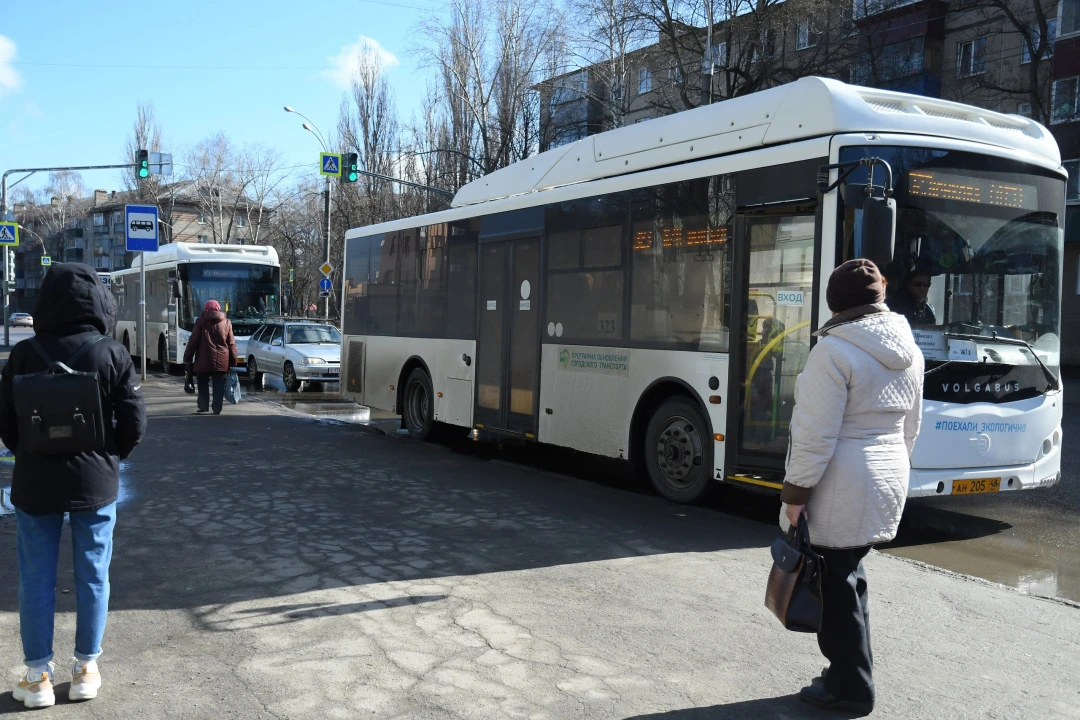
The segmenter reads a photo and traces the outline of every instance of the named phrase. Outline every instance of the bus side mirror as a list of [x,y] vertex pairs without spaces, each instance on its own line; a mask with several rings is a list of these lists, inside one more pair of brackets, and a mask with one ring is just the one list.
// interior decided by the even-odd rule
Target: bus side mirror
[[893,261],[895,250],[896,216],[896,201],[890,198],[868,197],[863,200],[861,223],[861,230],[859,240],[860,256],[874,262],[880,268],[884,268]]
[[179,299],[180,295],[180,290],[179,283],[176,279],[170,282],[171,299]]

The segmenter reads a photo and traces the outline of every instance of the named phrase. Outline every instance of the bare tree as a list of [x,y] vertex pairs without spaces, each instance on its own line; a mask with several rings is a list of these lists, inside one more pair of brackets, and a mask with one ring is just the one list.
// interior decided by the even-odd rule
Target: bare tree
[[424,42],[416,50],[427,65],[436,69],[440,78],[437,111],[445,119],[446,135],[438,150],[452,157],[455,168],[452,188],[526,157],[539,147],[539,119],[528,114],[538,111],[538,103],[529,97],[540,78],[536,77],[544,53],[559,21],[559,15],[549,6],[535,5],[522,0],[451,0],[446,17],[434,16],[422,22],[420,30]]
[[[198,143],[185,154],[185,180],[179,191],[184,194],[185,200],[195,205],[210,233],[213,243],[257,243],[271,212],[269,205],[286,177],[279,155],[274,149],[258,145],[237,149],[222,132]],[[178,188],[169,188],[175,193]]]
[[[552,118],[556,124],[571,126],[571,136],[575,135],[572,123],[582,123],[579,117],[560,118],[560,114],[580,115],[574,104],[564,104],[578,97],[587,99],[591,106],[599,109],[599,122],[604,129],[624,126],[632,110],[641,105],[638,98],[651,91],[656,71],[655,54],[647,47],[651,37],[652,23],[641,13],[639,0],[571,0],[569,12],[572,19],[567,56],[567,62],[582,68],[566,74],[551,85]],[[647,73],[648,82],[642,83],[640,72]]]
[[[134,162],[138,150],[143,149],[156,152],[161,152],[163,139],[160,125],[157,120],[153,103],[140,102],[137,107],[136,119],[133,124],[132,131],[128,136],[125,145],[124,162]],[[153,175],[141,180],[134,169],[122,170],[124,186],[130,191],[137,191],[140,199],[156,198],[161,185],[159,176]]]

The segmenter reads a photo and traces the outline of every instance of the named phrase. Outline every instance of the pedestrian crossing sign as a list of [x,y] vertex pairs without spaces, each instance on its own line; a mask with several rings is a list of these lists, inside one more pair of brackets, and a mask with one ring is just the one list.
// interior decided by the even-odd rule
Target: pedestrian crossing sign
[[337,177],[341,177],[341,155],[332,153],[320,153],[320,173],[325,176]]
[[0,222],[0,246],[18,246],[19,242],[18,224],[15,222]]

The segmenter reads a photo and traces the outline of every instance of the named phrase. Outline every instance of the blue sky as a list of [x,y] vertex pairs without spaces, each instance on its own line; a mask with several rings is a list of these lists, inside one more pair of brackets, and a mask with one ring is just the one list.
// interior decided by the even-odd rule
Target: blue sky
[[[416,23],[425,14],[414,8],[440,6],[439,0],[189,0],[185,2],[133,2],[129,0],[0,0],[0,171],[18,167],[120,163],[138,102],[153,101],[166,141],[164,150],[173,152],[178,162],[183,149],[222,130],[237,146],[257,141],[279,149],[288,165],[309,164],[314,174],[320,149],[317,140],[301,128],[302,119],[281,109],[288,104],[307,115],[328,135],[335,124],[357,43],[375,41],[384,49],[402,120],[419,108],[427,81],[410,49]],[[121,181],[117,171],[84,172],[87,188],[118,189]],[[26,182],[38,188],[44,184],[43,175]]]

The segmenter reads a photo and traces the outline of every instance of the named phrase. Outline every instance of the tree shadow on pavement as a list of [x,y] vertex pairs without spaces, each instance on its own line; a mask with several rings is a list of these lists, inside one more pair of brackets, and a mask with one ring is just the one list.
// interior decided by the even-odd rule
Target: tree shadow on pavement
[[[442,590],[422,582],[445,577],[503,572],[671,553],[700,553],[769,545],[776,529],[701,508],[677,506],[659,498],[504,462],[494,462],[411,440],[361,433],[355,427],[320,424],[241,404],[216,417],[179,416],[181,398],[165,396],[151,406],[148,437],[136,451],[122,482],[129,497],[119,505],[111,577],[111,610],[211,608],[314,591],[407,581],[415,587],[384,587],[364,598],[379,607],[405,594],[432,602]],[[17,610],[14,517],[0,519],[0,612]],[[57,611],[74,611],[69,540],[62,542]],[[227,629],[228,623],[206,622],[206,629]],[[366,601],[343,612],[364,612]]]
[[831,720],[859,716],[843,713],[829,712],[812,707],[799,700],[797,694],[744,701],[706,707],[689,708],[629,717],[624,720],[797,720],[814,719]]

